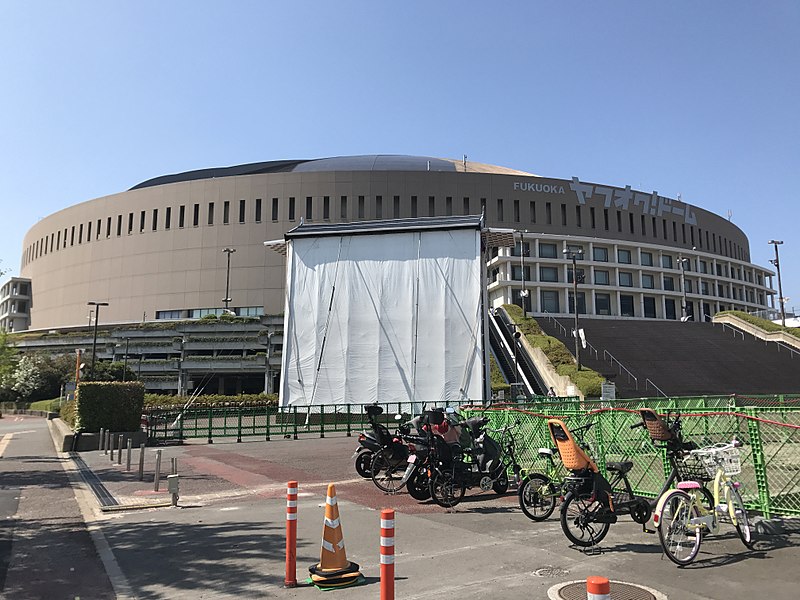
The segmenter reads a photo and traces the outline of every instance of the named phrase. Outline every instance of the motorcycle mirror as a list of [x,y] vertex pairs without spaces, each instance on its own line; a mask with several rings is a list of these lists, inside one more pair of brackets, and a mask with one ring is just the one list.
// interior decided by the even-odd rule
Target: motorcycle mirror
[[394,418],[397,422],[398,421],[402,420],[403,417],[401,413],[400,415],[399,413],[394,416]]
[[449,406],[444,410],[449,414],[453,414],[456,412],[454,408]]

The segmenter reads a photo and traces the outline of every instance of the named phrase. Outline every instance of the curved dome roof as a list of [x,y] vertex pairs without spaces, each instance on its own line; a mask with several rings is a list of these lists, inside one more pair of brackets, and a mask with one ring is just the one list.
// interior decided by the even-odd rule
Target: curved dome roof
[[421,171],[454,172],[475,172],[480,173],[533,176],[533,174],[503,167],[474,162],[430,157],[402,155],[359,155],[305,160],[288,160],[261,162],[225,167],[203,169],[157,177],[138,184],[129,189],[133,190],[172,183],[215,178],[270,173],[293,172],[367,171]]

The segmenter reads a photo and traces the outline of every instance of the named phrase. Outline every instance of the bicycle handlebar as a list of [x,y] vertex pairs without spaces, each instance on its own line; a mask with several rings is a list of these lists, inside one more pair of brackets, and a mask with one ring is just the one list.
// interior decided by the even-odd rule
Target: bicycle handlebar
[[640,427],[644,427],[645,425],[645,423],[643,422],[639,422],[635,424],[630,426],[631,431],[632,430]]

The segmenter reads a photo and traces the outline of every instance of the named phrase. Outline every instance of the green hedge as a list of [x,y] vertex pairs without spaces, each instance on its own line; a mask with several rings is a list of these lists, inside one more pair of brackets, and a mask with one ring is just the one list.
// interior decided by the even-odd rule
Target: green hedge
[[584,366],[578,372],[574,356],[560,340],[545,334],[536,320],[524,315],[521,306],[507,304],[502,306],[516,324],[518,329],[532,346],[540,348],[551,362],[559,375],[568,376],[586,398],[601,396],[602,385],[605,381],[604,377],[595,371]]
[[[277,406],[278,398],[277,394],[259,394],[227,395],[210,394],[197,396],[191,406],[204,406],[220,404],[241,404],[241,403],[262,405],[266,403],[270,405]],[[189,401],[189,397],[183,396],[159,394],[144,394],[144,404],[147,408],[182,406]]]
[[60,397],[55,399],[47,400],[42,400],[31,403],[29,409],[34,410],[52,412],[59,412],[61,401]]
[[722,311],[716,314],[719,315],[730,315],[743,320],[767,332],[772,332],[785,331],[786,333],[795,337],[800,338],[800,328],[792,327],[784,327],[777,323],[740,311]]
[[66,402],[61,406],[60,413],[60,418],[75,431],[76,411],[76,403],[75,399],[70,401]]
[[102,428],[113,431],[136,431],[140,429],[141,423],[141,416],[144,403],[144,386],[139,382],[83,382],[78,385],[76,412],[74,430],[98,431]]

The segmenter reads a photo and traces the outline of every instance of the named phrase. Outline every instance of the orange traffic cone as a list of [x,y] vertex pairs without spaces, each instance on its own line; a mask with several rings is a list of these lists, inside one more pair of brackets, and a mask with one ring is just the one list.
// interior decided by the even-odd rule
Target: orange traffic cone
[[356,584],[363,580],[358,564],[347,561],[334,484],[328,484],[320,562],[309,567],[311,583],[320,588],[336,588]]

